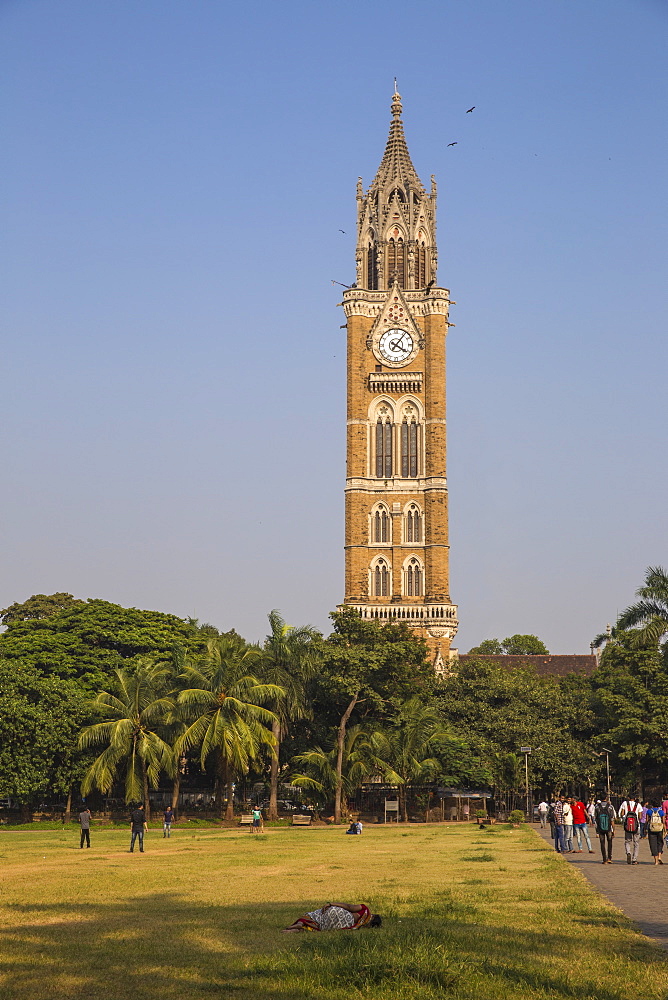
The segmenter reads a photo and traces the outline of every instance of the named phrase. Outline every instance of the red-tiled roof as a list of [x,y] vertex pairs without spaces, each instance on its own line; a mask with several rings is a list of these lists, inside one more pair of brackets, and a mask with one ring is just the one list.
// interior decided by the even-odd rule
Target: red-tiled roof
[[492,655],[475,653],[477,654],[460,654],[458,658],[461,663],[474,660],[482,660],[506,667],[533,667],[540,676],[556,676],[560,677],[574,673],[578,674],[591,675],[596,667],[596,656],[591,654],[553,655]]

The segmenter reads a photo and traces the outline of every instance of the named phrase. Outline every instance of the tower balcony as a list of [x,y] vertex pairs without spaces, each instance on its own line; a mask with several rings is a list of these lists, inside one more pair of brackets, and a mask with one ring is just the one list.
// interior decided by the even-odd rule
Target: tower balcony
[[368,378],[368,389],[375,394],[388,393],[402,394],[407,393],[421,393],[423,383],[423,372],[383,372],[381,373],[369,373]]
[[364,620],[395,621],[401,620],[411,624],[416,624],[429,628],[448,626],[456,631],[458,626],[457,613],[458,607],[450,604],[431,604],[417,605],[416,604],[352,604],[344,606],[354,607]]

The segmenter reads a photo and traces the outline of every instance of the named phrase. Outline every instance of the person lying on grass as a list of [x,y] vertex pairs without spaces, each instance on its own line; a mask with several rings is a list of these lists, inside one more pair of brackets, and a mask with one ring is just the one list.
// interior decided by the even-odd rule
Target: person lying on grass
[[381,916],[372,914],[369,908],[363,904],[328,903],[316,911],[310,912],[298,918],[289,926],[284,928],[284,932],[303,931],[321,931],[339,929],[359,929],[363,927],[380,927],[382,922]]

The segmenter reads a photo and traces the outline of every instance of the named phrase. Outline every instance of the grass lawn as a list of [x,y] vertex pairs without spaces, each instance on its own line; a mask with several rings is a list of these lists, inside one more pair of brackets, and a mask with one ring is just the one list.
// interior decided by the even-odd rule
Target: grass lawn
[[[78,850],[78,830],[0,831],[0,997],[4,1000],[195,1000],[212,996],[266,1000],[350,1000],[356,998],[399,1000],[498,1000],[578,998],[582,1000],[658,1000],[668,995],[668,960],[664,952],[634,930],[630,922],[593,892],[574,868],[555,855],[532,830],[464,826],[366,827],[362,837],[349,837],[340,829],[273,829],[258,837],[246,830],[192,829],[176,824],[168,841],[155,829],[147,835],[145,854],[128,854],[128,831],[92,829],[92,849]],[[331,900],[364,901],[385,918],[381,930],[284,935],[279,931],[297,915]]]

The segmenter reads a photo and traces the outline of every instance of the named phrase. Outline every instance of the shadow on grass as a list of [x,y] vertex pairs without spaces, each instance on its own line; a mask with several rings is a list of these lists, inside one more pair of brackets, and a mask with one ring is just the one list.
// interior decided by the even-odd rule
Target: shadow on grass
[[[276,903],[231,906],[200,904],[171,893],[146,895],[122,903],[97,900],[75,904],[21,905],[8,906],[16,921],[0,930],[0,994],[4,1000],[86,1000],[95,995],[118,1000],[188,1000],[213,994],[252,997],[256,1000],[342,1000],[361,996],[374,1000],[436,1000],[440,997],[479,996],[489,1000],[508,996],[549,996],[555,1000],[626,1000],[628,986],[622,981],[619,991],[588,975],[586,943],[545,926],[531,931],[487,925],[475,917],[481,913],[474,903],[460,902],[447,890],[415,906],[386,911],[383,929],[346,933],[282,935],[279,928],[322,902],[304,900],[300,906]],[[629,938],[616,942],[619,952],[645,964],[660,961],[649,943],[643,948],[642,939]],[[583,948],[582,972],[574,982],[569,966],[578,960],[577,947]],[[551,958],[569,957],[561,972]]]

